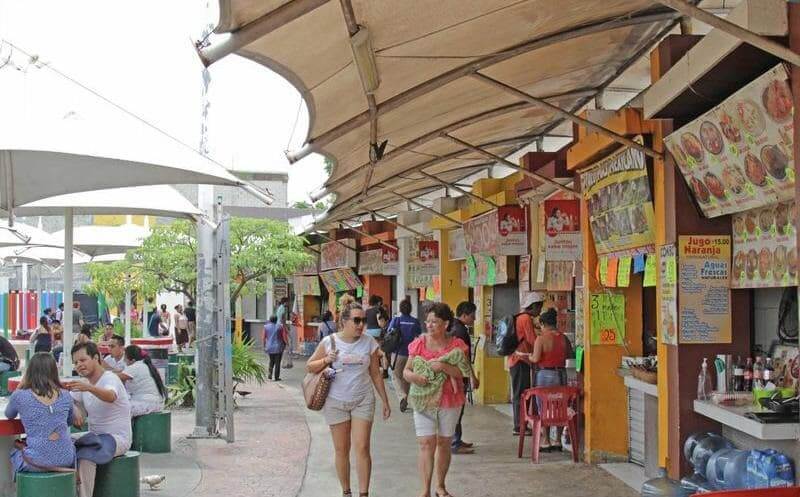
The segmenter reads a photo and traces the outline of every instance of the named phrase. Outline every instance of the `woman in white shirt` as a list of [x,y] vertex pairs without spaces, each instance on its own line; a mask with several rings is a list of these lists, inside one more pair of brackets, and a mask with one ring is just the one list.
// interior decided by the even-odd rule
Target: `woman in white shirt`
[[325,337],[307,363],[307,372],[318,373],[329,367],[337,371],[322,412],[331,431],[335,452],[335,463],[344,497],[350,497],[352,493],[350,487],[350,449],[352,436],[352,446],[355,451],[360,497],[368,497],[371,469],[370,438],[375,406],[375,389],[382,400],[383,420],[388,419],[391,412],[380,368],[380,352],[378,344],[374,338],[364,333],[366,320],[364,311],[359,304],[350,304],[341,312],[339,332]]
[[125,362],[129,365],[121,372],[117,373],[119,377],[124,383],[130,396],[131,412],[131,418],[163,410],[168,393],[160,374],[153,365],[149,356],[136,345],[130,345],[125,348]]

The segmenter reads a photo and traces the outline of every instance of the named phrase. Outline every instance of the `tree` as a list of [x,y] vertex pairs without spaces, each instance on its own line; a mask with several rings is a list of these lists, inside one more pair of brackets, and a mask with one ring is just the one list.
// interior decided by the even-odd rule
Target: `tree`
[[312,207],[310,203],[306,201],[296,201],[292,206],[293,208],[298,209],[311,209]]
[[[88,269],[92,282],[89,288],[96,293],[103,292],[111,300],[119,302],[125,296],[125,276],[130,274],[132,278],[131,288],[142,288],[151,294],[163,290],[181,293],[191,300],[195,300],[197,275],[196,269],[197,251],[196,226],[189,221],[177,221],[167,225],[157,225],[141,247],[128,252],[124,261],[110,263],[91,263]],[[231,304],[241,295],[264,291],[266,275],[285,276],[292,274],[310,258],[303,249],[304,239],[293,234],[287,223],[273,220],[233,218],[230,225],[231,268]]]
[[334,165],[334,161],[328,157],[326,155],[324,158],[324,169],[328,176],[332,175],[332,170]]

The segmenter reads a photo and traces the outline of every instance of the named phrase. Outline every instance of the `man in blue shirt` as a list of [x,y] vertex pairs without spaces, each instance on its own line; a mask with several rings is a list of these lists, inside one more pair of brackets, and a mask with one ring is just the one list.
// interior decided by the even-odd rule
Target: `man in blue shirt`
[[393,374],[396,393],[400,402],[400,408],[401,412],[406,412],[408,403],[407,399],[409,391],[410,385],[403,377],[403,371],[407,363],[409,354],[408,349],[409,344],[422,333],[422,328],[419,320],[411,315],[412,306],[409,300],[405,298],[399,305],[400,315],[393,318],[388,327],[389,330],[395,328],[400,330],[400,342],[396,351],[393,364]]

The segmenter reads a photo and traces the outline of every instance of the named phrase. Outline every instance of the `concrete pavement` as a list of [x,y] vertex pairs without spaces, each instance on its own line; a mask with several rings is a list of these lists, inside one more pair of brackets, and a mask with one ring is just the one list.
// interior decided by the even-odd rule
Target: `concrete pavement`
[[[224,496],[336,497],[341,495],[334,468],[333,450],[328,429],[321,414],[304,409],[299,385],[304,373],[302,361],[295,361],[295,368],[283,371],[283,382],[270,382],[262,387],[251,387],[253,394],[243,401],[236,415],[237,443],[231,444],[214,440],[188,440],[183,437],[193,428],[193,411],[179,411],[173,414],[173,454],[165,456],[143,455],[142,474],[168,474],[163,490],[151,492],[143,487],[142,495],[147,497]],[[523,459],[516,458],[517,439],[511,435],[511,419],[492,407],[469,406],[464,419],[465,438],[476,444],[476,454],[454,456],[448,481],[448,489],[456,497],[493,497],[501,495],[556,497],[636,497],[636,493],[623,483],[596,466],[572,463],[568,453],[543,455],[541,465],[531,465],[529,443]],[[411,413],[400,413],[393,391],[389,389],[394,414],[388,422],[376,421],[372,439],[373,468],[371,497],[415,497],[420,495],[416,464],[417,449]],[[353,489],[358,487],[353,469]]]

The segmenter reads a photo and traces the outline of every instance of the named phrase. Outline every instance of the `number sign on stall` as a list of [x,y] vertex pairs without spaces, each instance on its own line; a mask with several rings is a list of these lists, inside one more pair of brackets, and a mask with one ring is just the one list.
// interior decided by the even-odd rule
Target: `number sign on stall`
[[621,294],[600,293],[590,295],[591,342],[594,345],[622,345],[625,335],[625,297]]

